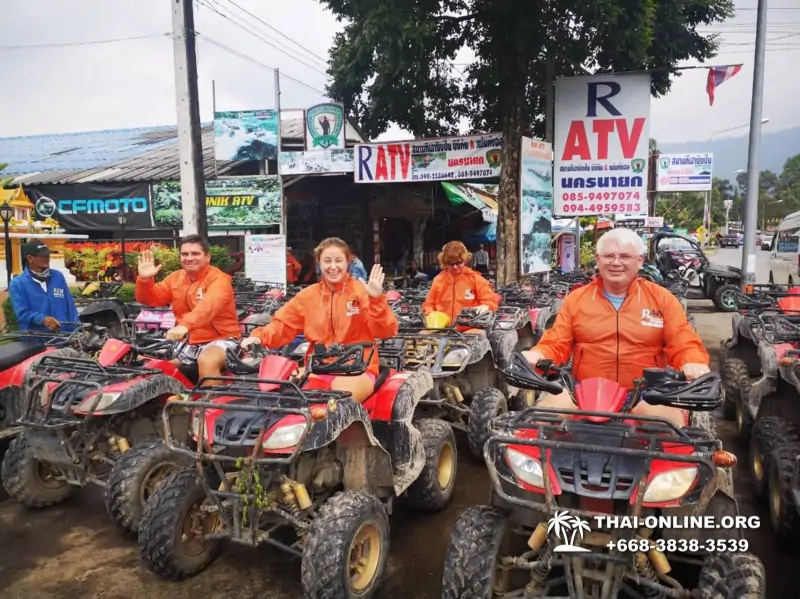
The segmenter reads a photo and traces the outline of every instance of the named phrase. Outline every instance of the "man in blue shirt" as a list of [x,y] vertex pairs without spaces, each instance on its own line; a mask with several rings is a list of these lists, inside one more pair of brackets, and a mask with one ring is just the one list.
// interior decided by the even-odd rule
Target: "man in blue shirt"
[[354,252],[353,259],[350,264],[349,271],[353,278],[363,280],[365,283],[368,279],[367,273],[363,263]]
[[62,323],[79,323],[78,312],[64,276],[60,271],[50,269],[50,249],[40,240],[32,240],[22,246],[22,257],[25,268],[22,274],[12,279],[9,286],[9,293],[20,331],[71,331],[75,327],[68,325],[62,326]]

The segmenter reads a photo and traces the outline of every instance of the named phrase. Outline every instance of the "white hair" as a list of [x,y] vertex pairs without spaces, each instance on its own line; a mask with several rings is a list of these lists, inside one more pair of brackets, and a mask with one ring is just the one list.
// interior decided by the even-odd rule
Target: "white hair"
[[615,228],[604,235],[597,241],[597,254],[602,254],[605,248],[608,243],[615,242],[622,246],[631,246],[634,248],[636,255],[643,255],[646,251],[646,247],[640,236],[636,232],[631,229],[625,228]]

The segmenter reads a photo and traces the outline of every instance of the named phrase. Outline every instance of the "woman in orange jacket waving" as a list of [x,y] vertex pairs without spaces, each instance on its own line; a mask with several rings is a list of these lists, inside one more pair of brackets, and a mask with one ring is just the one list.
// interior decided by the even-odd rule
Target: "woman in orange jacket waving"
[[273,315],[272,322],[266,326],[254,329],[249,337],[242,342],[243,349],[256,342],[271,348],[278,348],[290,343],[300,332],[304,333],[311,351],[315,344],[321,343],[328,347],[335,343],[345,344],[373,342],[375,350],[366,372],[359,376],[313,375],[309,377],[327,379],[331,389],[350,392],[356,401],[363,402],[373,393],[379,367],[376,338],[391,338],[398,333],[399,323],[382,290],[384,275],[381,265],[375,265],[367,283],[349,277],[348,267],[353,257],[348,245],[339,238],[329,238],[320,243],[314,253],[321,270],[322,281],[304,289]]
[[[466,266],[472,255],[461,241],[451,241],[444,246],[438,258],[442,271],[434,279],[425,302],[422,306],[422,311],[426,316],[435,311],[442,312],[448,315],[451,323],[454,322],[459,313],[465,308],[477,308],[482,312],[498,310],[498,298],[485,278],[478,272]],[[481,332],[481,329],[469,329],[469,332]],[[459,326],[458,329],[463,332],[468,328]]]

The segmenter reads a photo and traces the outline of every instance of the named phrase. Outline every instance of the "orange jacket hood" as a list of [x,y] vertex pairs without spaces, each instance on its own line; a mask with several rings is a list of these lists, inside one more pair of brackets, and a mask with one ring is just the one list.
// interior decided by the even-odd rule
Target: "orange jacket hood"
[[449,270],[443,271],[434,278],[426,300],[422,306],[423,313],[427,315],[435,311],[440,311],[449,315],[451,322],[455,321],[456,316],[465,308],[472,308],[485,304],[491,311],[496,311],[499,303],[497,296],[492,289],[488,281],[478,272],[468,267],[464,266],[459,274],[454,277]]
[[663,287],[643,279],[634,280],[618,313],[604,294],[602,280],[598,279],[570,293],[565,300],[551,329],[547,330],[535,348],[557,363],[565,363],[572,355],[574,377],[578,381],[588,378],[601,377],[614,380],[624,387],[633,388],[634,379],[642,377],[644,368],[663,368],[667,365],[679,370],[686,363],[709,364],[709,357],[700,337],[693,329],[678,299]]
[[216,267],[209,266],[192,278],[183,268],[172,273],[158,284],[153,279],[145,280],[137,279],[135,290],[136,300],[145,305],[155,307],[171,306],[177,325],[185,325],[189,330],[189,344],[200,344],[228,338],[240,339],[240,330],[235,305],[234,294],[230,276]]
[[363,284],[347,275],[342,283],[332,290],[324,281],[305,288],[275,313],[270,324],[253,330],[251,335],[259,337],[264,345],[271,348],[279,348],[291,342],[299,334],[303,332],[309,344],[309,354],[313,349],[314,344],[321,343],[328,347],[335,343],[343,344],[372,342],[375,349],[367,372],[377,375],[380,363],[375,340],[391,338],[398,333],[399,323],[384,294],[377,298],[369,296]]

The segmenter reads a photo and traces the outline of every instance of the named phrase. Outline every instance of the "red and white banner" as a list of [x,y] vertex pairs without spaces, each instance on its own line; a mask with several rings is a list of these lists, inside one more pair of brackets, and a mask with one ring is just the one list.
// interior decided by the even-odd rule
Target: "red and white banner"
[[648,207],[647,196],[649,152],[650,89],[651,79],[649,73],[639,74],[600,75],[557,79],[556,86],[554,163],[554,215],[570,217],[579,216],[624,214],[646,216]]

